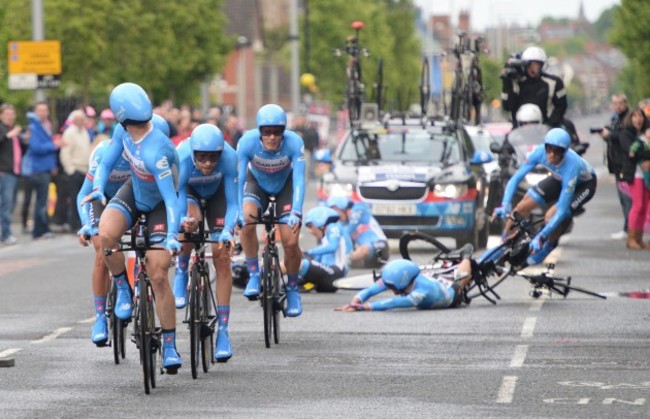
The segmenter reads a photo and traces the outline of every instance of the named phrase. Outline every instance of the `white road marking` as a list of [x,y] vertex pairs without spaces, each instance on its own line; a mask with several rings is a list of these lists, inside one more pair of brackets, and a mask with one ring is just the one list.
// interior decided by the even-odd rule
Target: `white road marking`
[[56,339],[56,338],[73,329],[70,327],[62,327],[55,330],[50,334],[45,336],[43,338],[36,340],[30,342],[33,344],[38,344]]
[[532,337],[534,332],[535,327],[537,318],[535,317],[527,317],[524,322],[521,333],[521,337],[526,338]]
[[95,321],[96,317],[97,316],[93,316],[86,319],[78,321],[78,323],[82,324],[86,324],[93,323]]
[[22,348],[11,348],[0,352],[0,358],[4,358],[14,354],[22,350]]
[[541,297],[532,301],[531,302],[529,309],[529,311],[535,312],[539,312],[541,309],[544,303],[547,298],[544,296]]
[[515,352],[511,360],[510,365],[511,368],[518,368],[522,367],[526,359],[527,353],[529,346],[527,345],[517,345],[515,348]]
[[518,378],[517,376],[504,376],[502,379],[501,387],[500,388],[496,400],[497,403],[512,403],[513,398]]

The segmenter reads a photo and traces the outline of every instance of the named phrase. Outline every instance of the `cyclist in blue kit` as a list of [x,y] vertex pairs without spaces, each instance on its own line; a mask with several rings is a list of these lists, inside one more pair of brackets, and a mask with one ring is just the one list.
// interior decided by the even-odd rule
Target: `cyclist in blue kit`
[[302,256],[298,241],[302,215],[302,211],[305,189],[305,168],[304,145],[300,136],[294,132],[286,129],[287,121],[286,114],[280,106],[273,104],[266,104],[259,109],[256,119],[258,128],[246,132],[239,141],[237,148],[237,155],[239,159],[239,202],[241,211],[240,220],[242,227],[240,232],[241,242],[250,276],[243,295],[250,299],[257,299],[260,291],[260,273],[258,256],[259,248],[255,222],[259,210],[266,211],[269,195],[276,195],[276,206],[280,221],[287,224],[279,224],[279,230],[285,255],[284,262],[287,272],[287,282],[286,286],[287,306],[285,314],[290,317],[299,316],[302,312],[301,300],[298,290],[298,273]]
[[[176,185],[178,159],[175,148],[167,136],[150,123],[153,114],[151,103],[145,91],[138,85],[131,83],[123,83],[114,88],[110,95],[110,106],[117,120],[125,129],[126,133],[119,138],[114,136],[106,150],[95,174],[92,193],[86,197],[85,201],[96,199],[106,202],[105,189],[111,172],[122,155],[130,164],[131,176],[110,201],[102,213],[99,225],[99,236],[102,249],[116,249],[122,235],[134,225],[141,213],[148,214],[148,227],[152,242],[163,244],[170,252],[148,251],[146,260],[147,269],[156,298],[156,309],[162,329],[163,339],[163,367],[171,374],[175,374],[182,363],[175,346],[175,328],[176,320],[173,294],[169,284],[168,271],[172,254],[179,252],[181,248],[178,238],[179,217],[176,213],[177,196]],[[112,274],[118,290],[115,315],[124,320],[130,319],[132,312],[131,288],[127,280],[124,255],[119,251],[105,258],[107,266]]]
[[333,209],[323,206],[319,206],[308,211],[304,219],[305,226],[318,241],[317,246],[303,252],[303,257],[300,267],[299,276],[301,284],[309,283],[313,284],[316,291],[323,292],[334,292],[338,289],[332,284],[335,280],[344,277],[348,272],[349,268],[348,263],[349,259],[347,255],[351,250],[352,246],[351,240],[344,225],[339,222],[339,214]]
[[[545,225],[533,239],[529,246],[532,253],[527,260],[528,265],[540,264],[557,245],[560,237],[570,225],[573,215],[582,211],[582,206],[594,196],[597,184],[596,174],[590,164],[570,148],[571,138],[566,129],[554,128],[546,133],[544,143],[536,147],[528,157],[526,161],[511,178],[507,184],[501,206],[495,209],[495,215],[504,218],[511,212],[510,203],[517,187],[527,173],[534,169],[539,163],[551,172],[549,176],[530,189],[514,210],[525,217],[536,207],[548,208],[545,214]],[[512,220],[507,219],[504,235],[510,231]]]
[[[361,291],[354,296],[349,304],[337,308],[334,310],[347,312],[358,311],[382,311],[403,308],[432,309],[455,308],[463,303],[463,293],[472,280],[471,263],[470,257],[473,250],[470,246],[464,254],[462,261],[446,274],[423,272],[416,263],[405,259],[398,259],[388,262],[381,271],[381,277],[371,286]],[[397,296],[370,303],[366,302],[372,297],[389,289]]]
[[[225,143],[223,134],[219,128],[212,124],[201,124],[192,131],[190,138],[180,143],[177,148],[179,159],[179,174],[177,214],[181,215],[181,226],[187,231],[196,231],[203,220],[201,208],[202,200],[205,204],[205,212],[211,240],[219,242],[211,244],[213,261],[217,276],[216,291],[218,326],[215,359],[220,362],[225,362],[233,356],[228,333],[232,279],[230,251],[234,246],[233,237],[238,208],[237,195],[237,159],[236,152],[229,144]],[[187,302],[188,265],[193,243],[185,243],[179,256],[173,290],[177,308],[184,308]]]
[[[95,322],[92,328],[91,341],[100,347],[105,346],[108,340],[108,328],[105,310],[110,276],[105,262],[98,235],[98,225],[104,206],[98,199],[84,204],[84,198],[92,192],[94,179],[97,168],[101,162],[105,152],[110,143],[109,140],[104,140],[93,149],[89,161],[89,170],[82,186],[77,196],[77,207],[82,226],[77,234],[81,245],[86,246],[92,243],[95,250],[95,261],[92,276],[92,284],[95,308]],[[105,189],[106,199],[111,199],[130,176],[130,167],[128,162],[121,156],[110,173]],[[161,116],[153,114],[152,121],[154,126],[168,136],[169,132],[169,125]],[[118,125],[115,129],[117,139],[126,133],[122,126]]]

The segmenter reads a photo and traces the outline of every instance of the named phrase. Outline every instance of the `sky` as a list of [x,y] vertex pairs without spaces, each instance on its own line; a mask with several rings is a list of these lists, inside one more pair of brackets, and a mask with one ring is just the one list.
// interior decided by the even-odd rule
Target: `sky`
[[[459,10],[465,9],[471,11],[471,23],[474,30],[482,30],[488,27],[497,26],[501,23],[506,24],[517,23],[522,26],[537,25],[544,16],[551,16],[557,18],[564,17],[575,18],[578,14],[581,0],[438,0],[414,0],[415,4],[423,8],[426,14],[452,14],[452,23],[457,24]],[[587,19],[592,22],[596,20],[604,10],[621,3],[620,0],[582,0]]]

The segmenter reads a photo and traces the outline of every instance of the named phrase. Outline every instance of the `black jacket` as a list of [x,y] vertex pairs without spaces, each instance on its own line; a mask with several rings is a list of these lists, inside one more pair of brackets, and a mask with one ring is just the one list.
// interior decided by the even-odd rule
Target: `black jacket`
[[0,172],[13,173],[14,155],[14,150],[13,143],[12,139],[7,137],[7,133],[13,128],[7,126],[0,122]]
[[[620,173],[623,167],[623,163],[625,159],[628,159],[628,153],[623,150],[620,138],[623,131],[622,123],[624,119],[629,111],[627,108],[625,111],[619,114],[614,113],[611,118],[608,128],[610,133],[605,140],[607,144],[607,159],[608,169],[610,173],[616,175]],[[628,143],[628,151],[630,145]]]
[[556,76],[542,72],[540,77],[534,79],[524,76],[518,79],[503,78],[502,91],[502,102],[504,110],[511,111],[513,124],[516,124],[516,113],[521,105],[530,103],[537,105],[540,109],[544,118],[544,123],[556,127],[562,124],[567,107],[567,103],[566,90],[562,80]]
[[620,143],[624,156],[622,163],[622,167],[616,179],[631,183],[633,184],[637,165],[641,161],[646,160],[650,160],[650,151],[647,151],[642,148],[637,151],[636,155],[632,158],[629,157],[629,151],[631,146],[639,135],[634,128],[628,127],[621,130]]

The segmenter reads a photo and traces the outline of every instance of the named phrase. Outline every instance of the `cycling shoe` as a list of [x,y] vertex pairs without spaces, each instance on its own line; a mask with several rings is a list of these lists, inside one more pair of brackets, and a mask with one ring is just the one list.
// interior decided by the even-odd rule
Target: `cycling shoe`
[[187,271],[183,271],[178,268],[176,276],[174,281],[173,292],[175,299],[175,305],[177,309],[184,308],[187,304],[187,290],[188,276]]
[[163,346],[163,367],[166,371],[166,373],[172,375],[177,373],[177,371],[182,365],[181,359],[175,348],[170,346],[168,347]]
[[250,300],[255,300],[258,298],[260,291],[260,276],[258,272],[251,274],[243,294],[246,297]]
[[288,317],[296,317],[301,315],[302,311],[301,298],[297,286],[291,288],[286,286],[286,297],[287,305],[285,313]]
[[215,360],[220,363],[227,362],[232,356],[232,351],[228,333],[227,329],[222,329],[217,331],[216,344]]
[[108,329],[106,317],[104,315],[96,316],[96,320],[92,328],[92,332],[91,339],[93,343],[99,347],[105,347],[108,341]]

